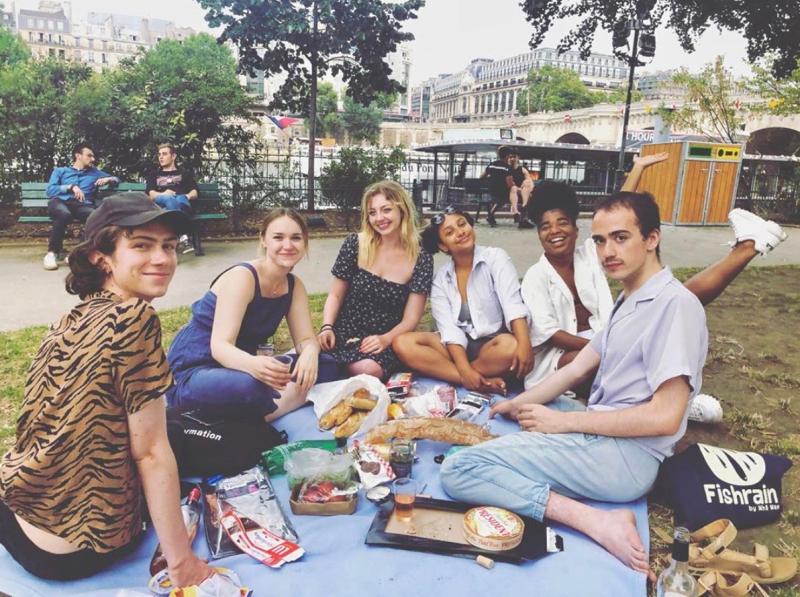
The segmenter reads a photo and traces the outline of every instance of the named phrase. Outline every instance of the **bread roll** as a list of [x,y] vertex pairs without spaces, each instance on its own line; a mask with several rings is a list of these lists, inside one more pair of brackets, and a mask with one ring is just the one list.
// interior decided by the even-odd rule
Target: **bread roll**
[[345,400],[338,403],[321,417],[319,421],[319,425],[321,429],[329,430],[345,422],[352,413],[352,409]]

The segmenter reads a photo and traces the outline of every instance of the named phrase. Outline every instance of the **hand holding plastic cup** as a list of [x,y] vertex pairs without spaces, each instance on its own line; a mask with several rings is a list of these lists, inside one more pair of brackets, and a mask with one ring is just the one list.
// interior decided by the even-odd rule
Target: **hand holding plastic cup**
[[284,354],[282,355],[278,355],[273,357],[274,359],[283,364],[288,366],[291,369],[294,361],[291,355]]

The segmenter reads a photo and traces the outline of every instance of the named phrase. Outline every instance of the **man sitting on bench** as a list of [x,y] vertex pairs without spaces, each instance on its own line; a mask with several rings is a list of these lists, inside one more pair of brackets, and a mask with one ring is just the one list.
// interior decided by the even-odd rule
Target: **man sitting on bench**
[[[177,156],[174,146],[168,142],[158,146],[158,157],[159,169],[147,178],[146,191],[151,200],[161,207],[168,210],[179,210],[191,217],[193,210],[191,204],[198,196],[198,186],[192,174],[175,165]],[[180,239],[180,249],[184,254],[195,250],[188,236],[184,234]]]
[[120,179],[94,167],[95,156],[91,147],[85,143],[78,143],[73,150],[74,162],[72,166],[58,167],[51,174],[46,191],[48,199],[48,214],[53,222],[48,244],[48,251],[43,260],[43,267],[47,270],[56,270],[58,266],[58,258],[63,249],[63,241],[67,226],[74,219],[83,223],[96,207],[95,200],[98,187],[119,184]]
[[[652,577],[647,552],[637,531],[634,514],[628,509],[602,510],[576,500],[584,498],[610,502],[627,502],[644,496],[654,483],[661,461],[670,455],[686,429],[688,405],[700,389],[708,342],[705,313],[699,300],[659,262],[660,214],[652,195],[620,191],[598,205],[592,224],[592,235],[600,261],[608,276],[621,282],[623,291],[612,309],[608,324],[578,354],[574,360],[524,393],[495,405],[491,411],[517,420],[524,431],[502,437],[459,452],[444,461],[441,471],[442,485],[449,495],[465,502],[501,506],[538,520],[547,518],[585,533],[627,565]],[[587,407],[560,394],[588,378],[597,369]]]

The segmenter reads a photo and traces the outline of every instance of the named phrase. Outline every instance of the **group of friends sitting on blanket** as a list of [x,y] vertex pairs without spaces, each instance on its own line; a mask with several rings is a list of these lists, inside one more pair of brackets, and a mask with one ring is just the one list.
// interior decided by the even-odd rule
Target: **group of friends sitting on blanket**
[[[699,390],[708,341],[703,305],[714,299],[757,254],[764,254],[786,237],[777,225],[737,209],[730,215],[736,241],[727,257],[681,284],[660,261],[660,216],[652,196],[634,192],[641,171],[664,155],[637,158],[623,190],[600,202],[591,221],[591,238],[579,244],[577,196],[566,183],[541,182],[528,206],[545,254],[520,281],[511,260],[503,249],[478,245],[472,217],[452,208],[434,216],[420,235],[411,201],[401,186],[389,180],[373,184],[364,191],[360,232],[346,237],[337,257],[319,331],[313,328],[306,289],[292,271],[309,250],[305,220],[292,210],[278,208],[265,217],[259,239],[260,257],[225,269],[192,307],[192,315],[165,355],[159,319],[150,301],[165,294],[177,267],[176,245],[190,223],[181,211],[166,211],[136,192],[107,198],[86,220],[85,241],[70,253],[66,289],[81,300],[47,332],[28,373],[15,442],[0,462],[0,542],[20,565],[38,577],[62,580],[91,576],[133,549],[140,537],[145,502],[176,586],[199,585],[213,570],[192,552],[179,509],[178,469],[166,433],[166,409],[212,409],[271,421],[304,405],[313,384],[343,375],[369,374],[383,379],[403,368],[475,390],[504,394],[508,383],[524,384],[525,390],[512,399],[496,401],[491,413],[518,421],[521,431],[458,452],[443,462],[441,478],[448,495],[465,502],[501,506],[536,519],[556,521],[585,533],[627,565],[649,574],[648,557],[629,509],[601,510],[580,502],[580,498],[624,503],[647,494],[663,461],[686,430],[688,406]],[[292,364],[258,353],[257,345],[272,335],[285,317],[295,347]],[[429,296],[437,333],[416,331]],[[434,275],[432,254],[439,250],[451,257]],[[621,283],[621,296],[613,302],[606,277]],[[583,389],[586,405],[564,394]]]

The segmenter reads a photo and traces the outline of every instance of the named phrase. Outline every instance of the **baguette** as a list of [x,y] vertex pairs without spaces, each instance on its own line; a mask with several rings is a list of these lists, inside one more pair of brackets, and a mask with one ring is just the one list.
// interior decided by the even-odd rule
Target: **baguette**
[[319,420],[319,427],[325,430],[329,430],[345,422],[352,413],[352,408],[343,400],[327,411]]
[[369,397],[365,398],[354,395],[346,399],[347,404],[354,410],[370,411],[376,407],[378,401]]
[[388,443],[392,438],[413,439],[424,439],[449,443],[455,445],[475,445],[490,440],[495,437],[482,427],[475,424],[455,419],[420,417],[415,417],[390,421],[373,428],[366,434],[365,441],[369,443]]
[[334,430],[334,437],[339,438],[347,438],[356,432],[365,418],[367,417],[368,413],[363,411],[355,411],[347,419]]

